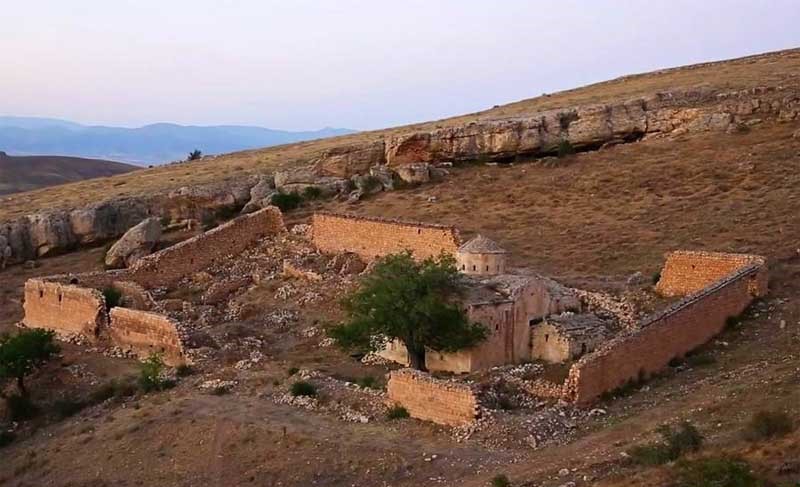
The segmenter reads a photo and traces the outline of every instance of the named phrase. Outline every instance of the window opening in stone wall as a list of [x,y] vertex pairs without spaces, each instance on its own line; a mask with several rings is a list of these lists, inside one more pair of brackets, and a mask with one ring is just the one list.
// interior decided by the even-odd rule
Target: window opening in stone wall
[[43,298],[43,294],[44,294],[43,290],[40,289],[39,292],[39,297],[42,298]]
[[488,272],[490,268],[487,264],[486,269],[487,273]]
[[581,355],[584,355],[587,351],[587,347],[586,343],[582,343],[581,346]]
[[474,271],[476,271],[476,267],[474,264],[472,267],[473,272]]
[[549,340],[549,334],[546,334],[545,337],[545,342],[548,342]]
[[58,299],[59,303],[61,303],[63,298],[63,295],[59,293],[58,295]]

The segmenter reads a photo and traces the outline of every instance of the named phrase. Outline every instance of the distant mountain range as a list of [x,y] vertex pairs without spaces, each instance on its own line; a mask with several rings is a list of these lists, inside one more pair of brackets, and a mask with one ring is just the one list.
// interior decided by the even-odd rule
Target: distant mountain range
[[347,129],[325,128],[316,131],[294,132],[251,126],[224,125],[220,126],[186,126],[168,123],[159,123],[136,128],[101,126],[88,126],[64,120],[26,117],[0,116],[0,150],[12,155],[52,155],[86,157],[121,161],[141,165],[156,164],[185,159],[188,153],[196,148],[206,155],[223,153],[348,134],[356,131]]
[[127,164],[102,160],[55,156],[10,156],[0,151],[0,195],[24,191],[98,177],[104,177],[129,172],[140,168]]

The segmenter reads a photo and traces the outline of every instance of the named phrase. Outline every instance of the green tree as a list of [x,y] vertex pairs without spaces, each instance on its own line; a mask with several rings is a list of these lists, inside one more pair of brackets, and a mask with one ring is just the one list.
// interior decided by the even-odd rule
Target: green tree
[[53,341],[54,335],[52,331],[40,329],[23,330],[15,335],[0,336],[0,379],[15,379],[21,395],[25,396],[27,393],[24,382],[24,378],[50,359],[59,351],[58,345]]
[[414,260],[409,251],[384,257],[377,261],[373,269],[363,280],[358,289],[344,299],[344,307],[348,315],[348,320],[330,330],[330,334],[342,348],[351,350],[374,351],[384,345],[386,339],[399,339],[406,345],[411,366],[419,370],[425,370],[425,348],[443,352],[452,352],[471,347],[486,338],[487,330],[482,324],[469,322],[457,299],[463,290],[462,275],[458,272],[453,257],[444,254],[437,258],[428,258],[420,262]]
[[191,161],[200,159],[202,157],[202,153],[200,150],[196,149],[189,153],[187,160]]

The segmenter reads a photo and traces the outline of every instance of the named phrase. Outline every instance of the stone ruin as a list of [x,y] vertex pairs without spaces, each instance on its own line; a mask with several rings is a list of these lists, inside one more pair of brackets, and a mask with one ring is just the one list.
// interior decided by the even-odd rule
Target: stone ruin
[[[767,294],[767,275],[764,257],[752,255],[680,251],[669,254],[656,290],[664,296],[684,297],[664,310],[644,318],[634,327],[619,327],[583,309],[581,293],[528,270],[508,268],[506,250],[482,235],[462,244],[457,228],[342,214],[320,213],[314,215],[308,239],[318,251],[336,255],[326,265],[360,272],[365,265],[354,265],[347,256],[360,256],[366,263],[386,254],[407,250],[420,258],[448,253],[454,256],[468,287],[462,303],[470,319],[490,328],[489,338],[474,348],[454,353],[427,352],[426,363],[431,371],[471,374],[494,367],[528,363],[533,360],[571,364],[565,379],[560,383],[540,377],[523,381],[524,390],[535,397],[558,399],[582,405],[591,403],[604,393],[659,372],[673,359],[681,357],[711,339],[724,328],[726,321],[744,311],[752,300]],[[248,275],[256,264],[244,263],[245,274],[215,282],[207,271],[229,266],[256,245],[281,245],[270,238],[287,234],[280,211],[272,206],[237,218],[221,226],[139,260],[128,269],[30,279],[25,285],[24,326],[52,329],[59,335],[108,347],[141,357],[159,351],[167,364],[176,365],[191,361],[188,344],[194,340],[184,305],[163,295],[165,288],[208,276],[200,301],[209,304],[228,300],[232,293],[251,284],[257,274]],[[387,394],[389,402],[404,405],[413,416],[449,425],[464,425],[480,414],[480,393],[458,377],[448,380],[435,379],[424,373],[405,370],[391,373]],[[291,261],[282,259],[283,276],[319,283],[321,276]],[[393,342],[381,354],[382,358],[408,364],[403,343]],[[121,297],[124,308],[108,302],[107,289],[114,289]]]

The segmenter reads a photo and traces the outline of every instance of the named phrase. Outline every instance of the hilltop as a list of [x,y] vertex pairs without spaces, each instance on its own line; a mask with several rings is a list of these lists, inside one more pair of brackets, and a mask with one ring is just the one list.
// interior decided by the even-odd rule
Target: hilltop
[[59,156],[10,156],[0,151],[0,195],[22,192],[89,179],[107,177],[127,173],[139,169],[139,167],[112,161]]

